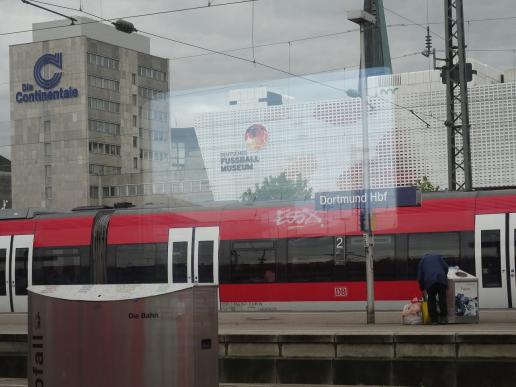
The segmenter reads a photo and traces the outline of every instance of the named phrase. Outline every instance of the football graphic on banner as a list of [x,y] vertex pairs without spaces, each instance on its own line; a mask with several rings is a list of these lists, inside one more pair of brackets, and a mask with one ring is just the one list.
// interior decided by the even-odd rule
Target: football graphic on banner
[[246,131],[244,138],[249,150],[258,150],[263,148],[267,144],[268,138],[268,131],[263,125],[259,124],[254,124],[249,127]]

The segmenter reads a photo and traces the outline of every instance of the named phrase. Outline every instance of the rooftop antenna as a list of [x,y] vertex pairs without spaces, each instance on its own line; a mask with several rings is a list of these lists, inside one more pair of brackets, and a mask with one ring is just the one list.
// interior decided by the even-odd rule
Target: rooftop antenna
[[35,4],[27,0],[21,0],[22,2],[23,3],[39,8],[51,13],[56,14],[63,17],[68,19],[71,21],[71,25],[73,25],[78,21],[76,18],[66,15],[63,14],[48,8]]

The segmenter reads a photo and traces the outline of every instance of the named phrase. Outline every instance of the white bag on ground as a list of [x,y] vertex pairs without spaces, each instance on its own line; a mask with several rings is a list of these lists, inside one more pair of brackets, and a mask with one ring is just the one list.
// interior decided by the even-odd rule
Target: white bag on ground
[[408,304],[404,305],[402,313],[402,324],[413,325],[422,324],[422,320],[421,303],[415,298]]

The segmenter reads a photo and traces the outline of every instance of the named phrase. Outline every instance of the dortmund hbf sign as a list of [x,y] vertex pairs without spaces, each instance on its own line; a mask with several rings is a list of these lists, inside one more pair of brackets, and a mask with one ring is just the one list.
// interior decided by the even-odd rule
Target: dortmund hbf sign
[[399,187],[397,188],[385,188],[364,190],[344,191],[324,192],[316,193],[315,198],[315,209],[323,211],[326,210],[338,210],[361,209],[367,208],[371,209],[378,208],[403,207],[412,206],[419,206],[421,201],[421,193],[414,187]]

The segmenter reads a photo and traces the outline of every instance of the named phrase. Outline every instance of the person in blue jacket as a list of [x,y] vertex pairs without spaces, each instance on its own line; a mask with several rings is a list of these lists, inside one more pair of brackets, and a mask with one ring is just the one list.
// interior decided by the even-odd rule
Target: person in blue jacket
[[[428,253],[424,255],[419,263],[417,276],[420,288],[422,291],[426,291],[428,298],[428,305],[430,317],[433,324],[442,323],[447,323],[447,302],[446,298],[448,266],[441,255],[433,253]],[[436,296],[439,302],[439,315],[437,311],[437,307]]]

